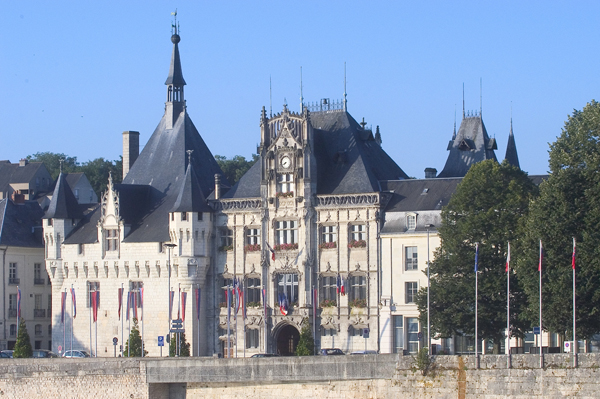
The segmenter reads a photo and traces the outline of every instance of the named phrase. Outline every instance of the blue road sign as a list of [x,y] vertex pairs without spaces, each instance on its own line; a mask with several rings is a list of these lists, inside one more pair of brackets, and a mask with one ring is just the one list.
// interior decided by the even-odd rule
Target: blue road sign
[[540,327],[534,327],[533,330],[534,335],[536,335],[540,334]]
[[164,336],[158,336],[158,346],[160,347],[164,346]]

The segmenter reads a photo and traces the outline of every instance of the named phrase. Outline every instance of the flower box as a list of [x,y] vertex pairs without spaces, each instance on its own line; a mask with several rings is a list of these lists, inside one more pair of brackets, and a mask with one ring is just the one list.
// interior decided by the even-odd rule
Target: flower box
[[319,245],[319,249],[333,249],[337,248],[337,243],[335,242],[324,242]]
[[223,246],[219,247],[219,251],[224,252],[232,251],[233,249],[233,245],[225,245],[227,246]]
[[262,250],[260,244],[248,244],[244,246],[246,252],[254,252]]
[[336,307],[337,305],[337,304],[336,300],[332,299],[327,299],[320,302],[319,307],[322,308]]
[[298,244],[296,243],[292,244],[277,244],[274,246],[274,250],[277,251],[286,251],[297,250],[298,248]]
[[348,248],[365,248],[366,246],[366,241],[364,240],[351,240],[348,245]]
[[350,307],[353,308],[366,308],[367,305],[366,300],[367,299],[355,299],[350,302]]
[[278,192],[276,195],[277,198],[292,198],[294,194],[293,191],[288,191],[290,192]]

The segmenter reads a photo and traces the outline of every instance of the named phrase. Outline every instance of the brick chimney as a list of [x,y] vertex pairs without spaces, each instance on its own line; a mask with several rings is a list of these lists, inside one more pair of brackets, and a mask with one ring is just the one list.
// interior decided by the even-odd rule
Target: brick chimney
[[124,131],[123,134],[123,159],[122,163],[123,171],[123,177],[124,179],[136,160],[139,154],[139,132],[135,131]]

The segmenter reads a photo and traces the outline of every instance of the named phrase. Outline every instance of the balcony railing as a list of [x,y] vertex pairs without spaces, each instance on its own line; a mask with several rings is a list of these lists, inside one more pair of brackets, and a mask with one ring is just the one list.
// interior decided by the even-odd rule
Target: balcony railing
[[8,316],[11,317],[16,317],[17,315],[17,309],[9,309],[8,312]]
[[44,309],[34,309],[34,318],[45,318],[46,316],[46,310]]
[[41,278],[35,278],[34,281],[34,285],[45,285],[46,280]]
[[20,279],[18,278],[9,278],[9,285],[16,285],[20,284]]

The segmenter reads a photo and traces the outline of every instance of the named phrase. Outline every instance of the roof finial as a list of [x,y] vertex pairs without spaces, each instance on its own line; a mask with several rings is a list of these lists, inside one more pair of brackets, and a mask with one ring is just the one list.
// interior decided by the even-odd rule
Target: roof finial
[[362,125],[363,130],[364,130],[367,123],[366,124],[365,119],[363,116],[362,121],[363,122],[360,122],[361,127]]
[[454,140],[456,137],[456,105],[455,103],[455,107],[454,124],[454,130],[452,139]]
[[173,36],[177,36],[178,34],[178,30],[179,26],[177,22],[177,8],[175,11],[170,14],[174,17],[174,21],[172,24],[172,34]]
[[482,79],[480,76],[480,116],[479,114],[481,120],[482,117]]
[[463,120],[465,117],[465,103],[464,86],[464,81],[463,84],[463,94],[462,98],[463,102]]
[[347,84],[346,75],[346,62],[344,62],[344,90],[343,109],[345,113],[347,110],[347,99],[346,82]]
[[271,119],[273,115],[272,112],[272,91],[271,74],[269,78],[270,88],[270,117]]
[[186,152],[188,155],[188,165],[192,164],[191,163],[191,158],[193,151],[194,150],[187,150]]
[[63,164],[65,160],[64,158],[60,158],[59,161],[60,165],[59,167],[59,171],[62,175]]
[[302,65],[300,68],[300,113],[304,112],[303,111],[304,106],[303,103],[303,91],[302,72]]

